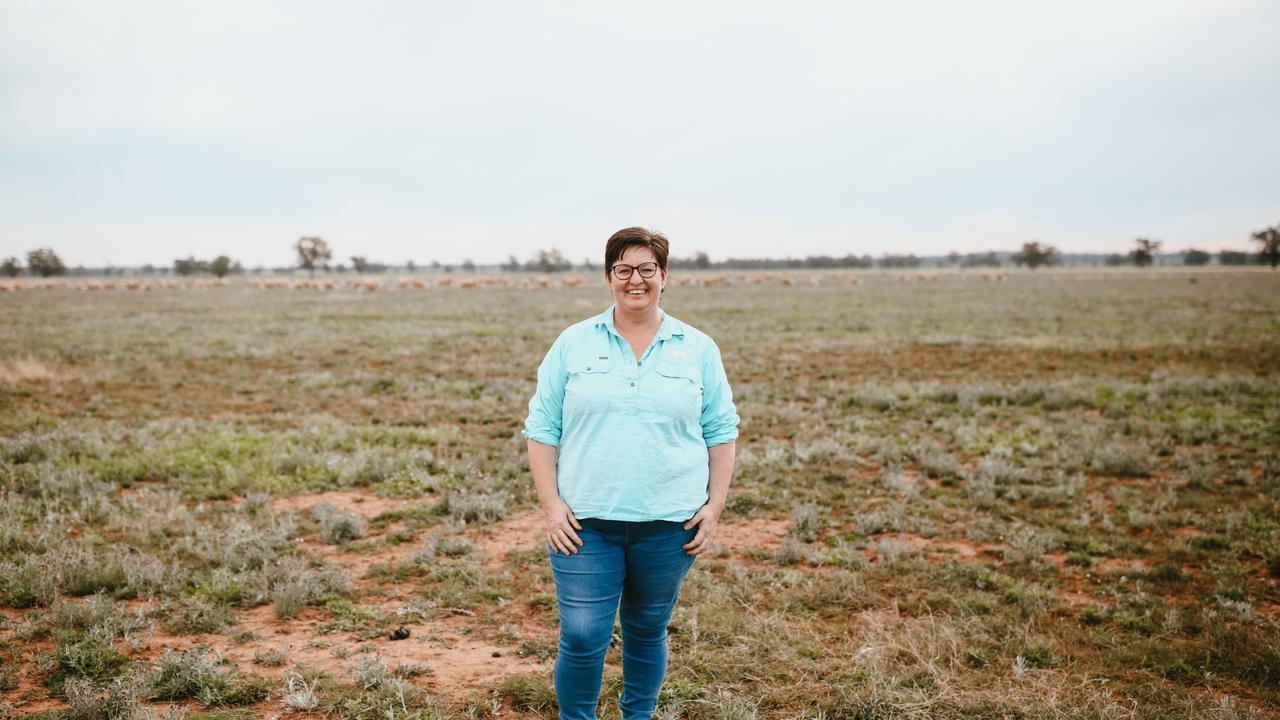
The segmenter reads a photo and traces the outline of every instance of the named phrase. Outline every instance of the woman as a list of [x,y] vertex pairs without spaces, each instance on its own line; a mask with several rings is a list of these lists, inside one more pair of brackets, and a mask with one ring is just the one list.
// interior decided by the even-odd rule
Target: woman
[[527,438],[531,469],[543,511],[560,615],[560,637],[554,679],[562,720],[594,719],[605,657],[619,609],[622,632],[623,688],[619,706],[624,720],[652,717],[667,665],[667,628],[682,582],[695,556],[708,549],[725,505],[733,467],[738,418],[717,346],[708,336],[660,310],[659,302],[667,280],[668,241],[662,235],[635,226],[614,233],[605,247],[605,278],[616,303],[604,312],[570,327],[557,338],[538,370],[538,381],[523,434]]

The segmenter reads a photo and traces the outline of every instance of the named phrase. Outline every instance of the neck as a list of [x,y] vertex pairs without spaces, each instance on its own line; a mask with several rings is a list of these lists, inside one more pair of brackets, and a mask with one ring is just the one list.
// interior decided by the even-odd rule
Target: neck
[[614,312],[614,320],[615,326],[622,330],[650,328],[660,325],[661,318],[657,307],[642,311],[633,311],[629,312],[620,307],[615,305]]

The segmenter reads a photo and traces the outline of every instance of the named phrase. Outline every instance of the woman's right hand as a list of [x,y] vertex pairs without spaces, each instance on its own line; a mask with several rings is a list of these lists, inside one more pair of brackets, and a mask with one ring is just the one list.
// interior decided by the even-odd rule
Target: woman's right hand
[[544,522],[547,539],[551,547],[558,553],[566,555],[576,554],[583,543],[575,531],[583,529],[567,504],[558,498],[553,504],[544,508]]

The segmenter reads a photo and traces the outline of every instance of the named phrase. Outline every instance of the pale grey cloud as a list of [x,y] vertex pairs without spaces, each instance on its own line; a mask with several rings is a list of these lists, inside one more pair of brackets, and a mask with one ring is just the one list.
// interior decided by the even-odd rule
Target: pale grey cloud
[[1270,129],[1280,112],[1280,51],[1269,35],[1280,23],[1280,5],[1239,0],[1103,3],[567,3],[61,2],[0,0],[0,254],[51,243],[75,262],[157,263],[212,249],[239,254],[248,264],[289,262],[288,242],[304,232],[331,237],[340,254],[365,254],[385,259],[495,260],[554,244],[573,258],[598,254],[604,237],[621,225],[648,222],[669,232],[678,250],[704,249],[716,256],[903,251],[926,253],[1013,246],[1032,237],[1080,250],[1121,250],[1135,234],[1163,237],[1173,246],[1242,245],[1249,230],[1280,220],[1280,137]]

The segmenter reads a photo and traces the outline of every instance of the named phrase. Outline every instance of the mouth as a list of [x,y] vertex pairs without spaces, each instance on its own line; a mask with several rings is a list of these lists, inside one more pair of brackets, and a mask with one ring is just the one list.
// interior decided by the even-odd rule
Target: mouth
[[647,294],[647,289],[633,289],[625,291],[627,295],[636,296],[641,296]]

